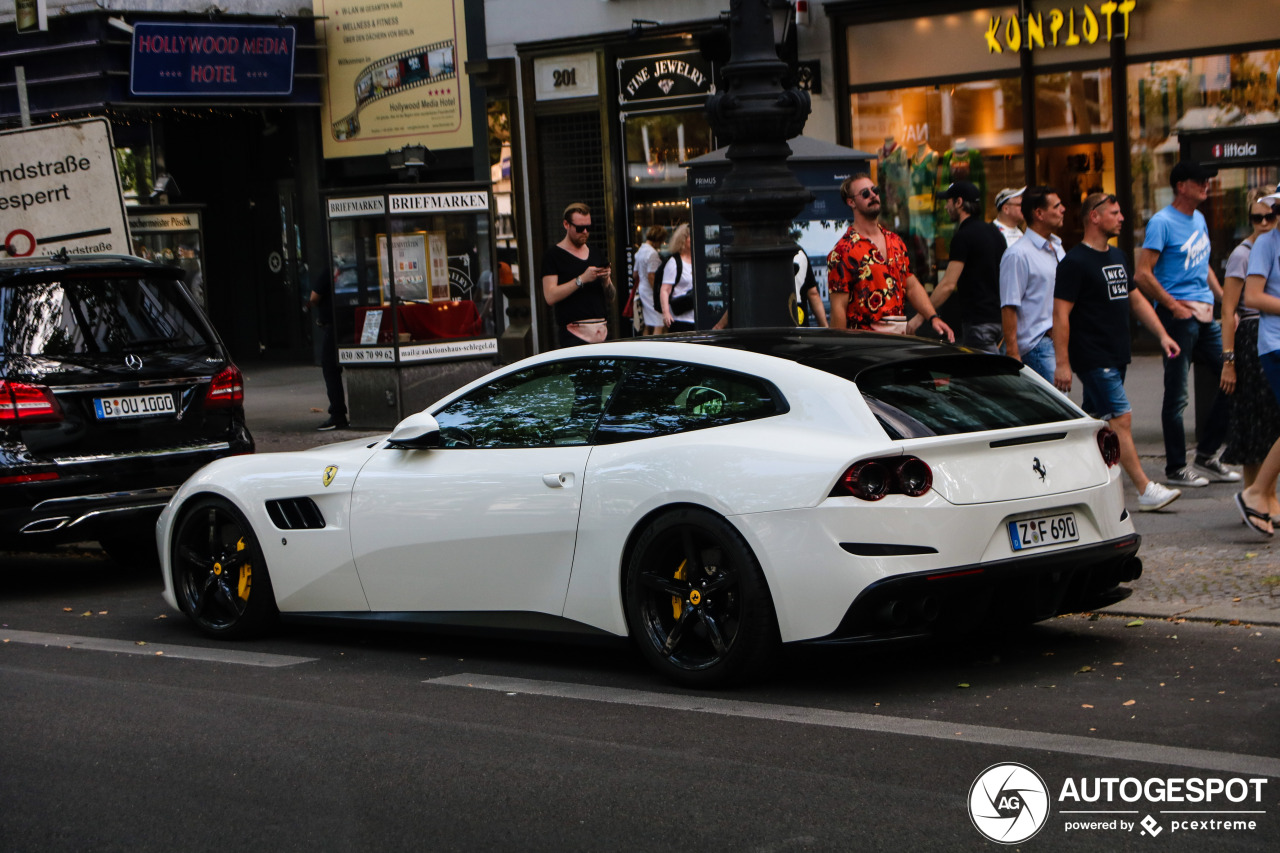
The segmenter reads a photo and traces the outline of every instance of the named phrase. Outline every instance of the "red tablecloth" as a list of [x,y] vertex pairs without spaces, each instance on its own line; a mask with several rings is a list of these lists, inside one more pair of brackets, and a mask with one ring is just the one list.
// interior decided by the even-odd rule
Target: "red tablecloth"
[[[446,302],[424,303],[406,303],[396,306],[398,327],[400,332],[408,332],[411,340],[416,341],[451,338],[475,337],[483,333],[483,324],[473,300],[456,300]],[[358,306],[354,308],[355,320],[353,344],[360,344],[368,310],[382,310],[378,339],[379,344],[392,344],[393,340],[390,306]]]

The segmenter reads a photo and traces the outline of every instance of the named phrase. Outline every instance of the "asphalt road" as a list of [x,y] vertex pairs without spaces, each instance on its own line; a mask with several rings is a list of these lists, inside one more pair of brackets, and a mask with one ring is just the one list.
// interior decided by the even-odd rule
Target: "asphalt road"
[[[748,689],[695,694],[659,681],[627,646],[598,647],[289,626],[265,641],[228,644],[205,639],[158,598],[158,579],[125,572],[98,552],[0,558],[0,851],[280,850],[992,850],[969,816],[969,791],[984,769],[1013,761],[1037,771],[1050,792],[1035,815],[1030,792],[1023,807],[993,824],[1006,833],[1017,819],[1044,822],[1022,850],[1260,850],[1280,840],[1280,628],[1072,615],[1006,636],[909,649],[795,650],[774,677]],[[1246,799],[1193,803],[1064,801],[1064,785],[1127,779],[1214,778]],[[1254,820],[1253,830],[1178,830],[1172,821]],[[1067,831],[1068,824],[1115,820],[1134,826]],[[1140,834],[1149,815],[1159,838]]]

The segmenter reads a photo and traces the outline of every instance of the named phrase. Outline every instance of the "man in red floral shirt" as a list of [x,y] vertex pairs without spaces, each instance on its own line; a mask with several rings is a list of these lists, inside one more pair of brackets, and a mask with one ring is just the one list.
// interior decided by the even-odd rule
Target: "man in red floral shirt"
[[922,324],[954,343],[954,333],[937,315],[924,288],[911,272],[906,248],[901,238],[879,226],[878,219],[881,209],[879,190],[866,173],[858,173],[845,180],[841,186],[841,196],[853,211],[853,223],[828,255],[828,284],[831,306],[830,327],[882,331],[903,331],[903,324],[886,320],[903,316],[908,303],[926,319]]

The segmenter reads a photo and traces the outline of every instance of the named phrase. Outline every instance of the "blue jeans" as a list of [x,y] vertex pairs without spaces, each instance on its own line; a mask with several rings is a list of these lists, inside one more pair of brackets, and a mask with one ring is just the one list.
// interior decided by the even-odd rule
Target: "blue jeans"
[[[1176,358],[1164,358],[1164,392],[1161,416],[1166,458],[1166,474],[1172,476],[1187,465],[1186,438],[1182,417],[1188,401],[1188,374],[1192,363],[1207,365],[1217,373],[1221,372],[1222,360],[1221,328],[1217,322],[1202,323],[1195,319],[1177,320],[1162,306],[1156,306],[1157,315],[1167,332],[1180,345],[1181,353]],[[1227,396],[1218,391],[1213,402],[1201,437],[1196,449],[1198,455],[1211,457],[1226,440],[1229,415],[1229,401]]]
[[1030,367],[1038,374],[1052,384],[1056,367],[1056,355],[1053,342],[1049,334],[1044,334],[1040,340],[1027,351],[1020,354],[1024,364]]
[[1126,366],[1116,368],[1109,367],[1085,369],[1077,372],[1082,388],[1082,407],[1089,415],[1106,421],[1127,414],[1132,410],[1124,389]]

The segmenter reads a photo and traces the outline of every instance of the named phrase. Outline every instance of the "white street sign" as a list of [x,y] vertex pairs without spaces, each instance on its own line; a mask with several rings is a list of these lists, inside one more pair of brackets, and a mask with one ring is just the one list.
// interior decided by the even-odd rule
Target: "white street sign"
[[0,133],[0,250],[0,256],[49,256],[64,248],[73,254],[105,252],[131,254],[131,245],[109,125],[105,118],[34,127]]

